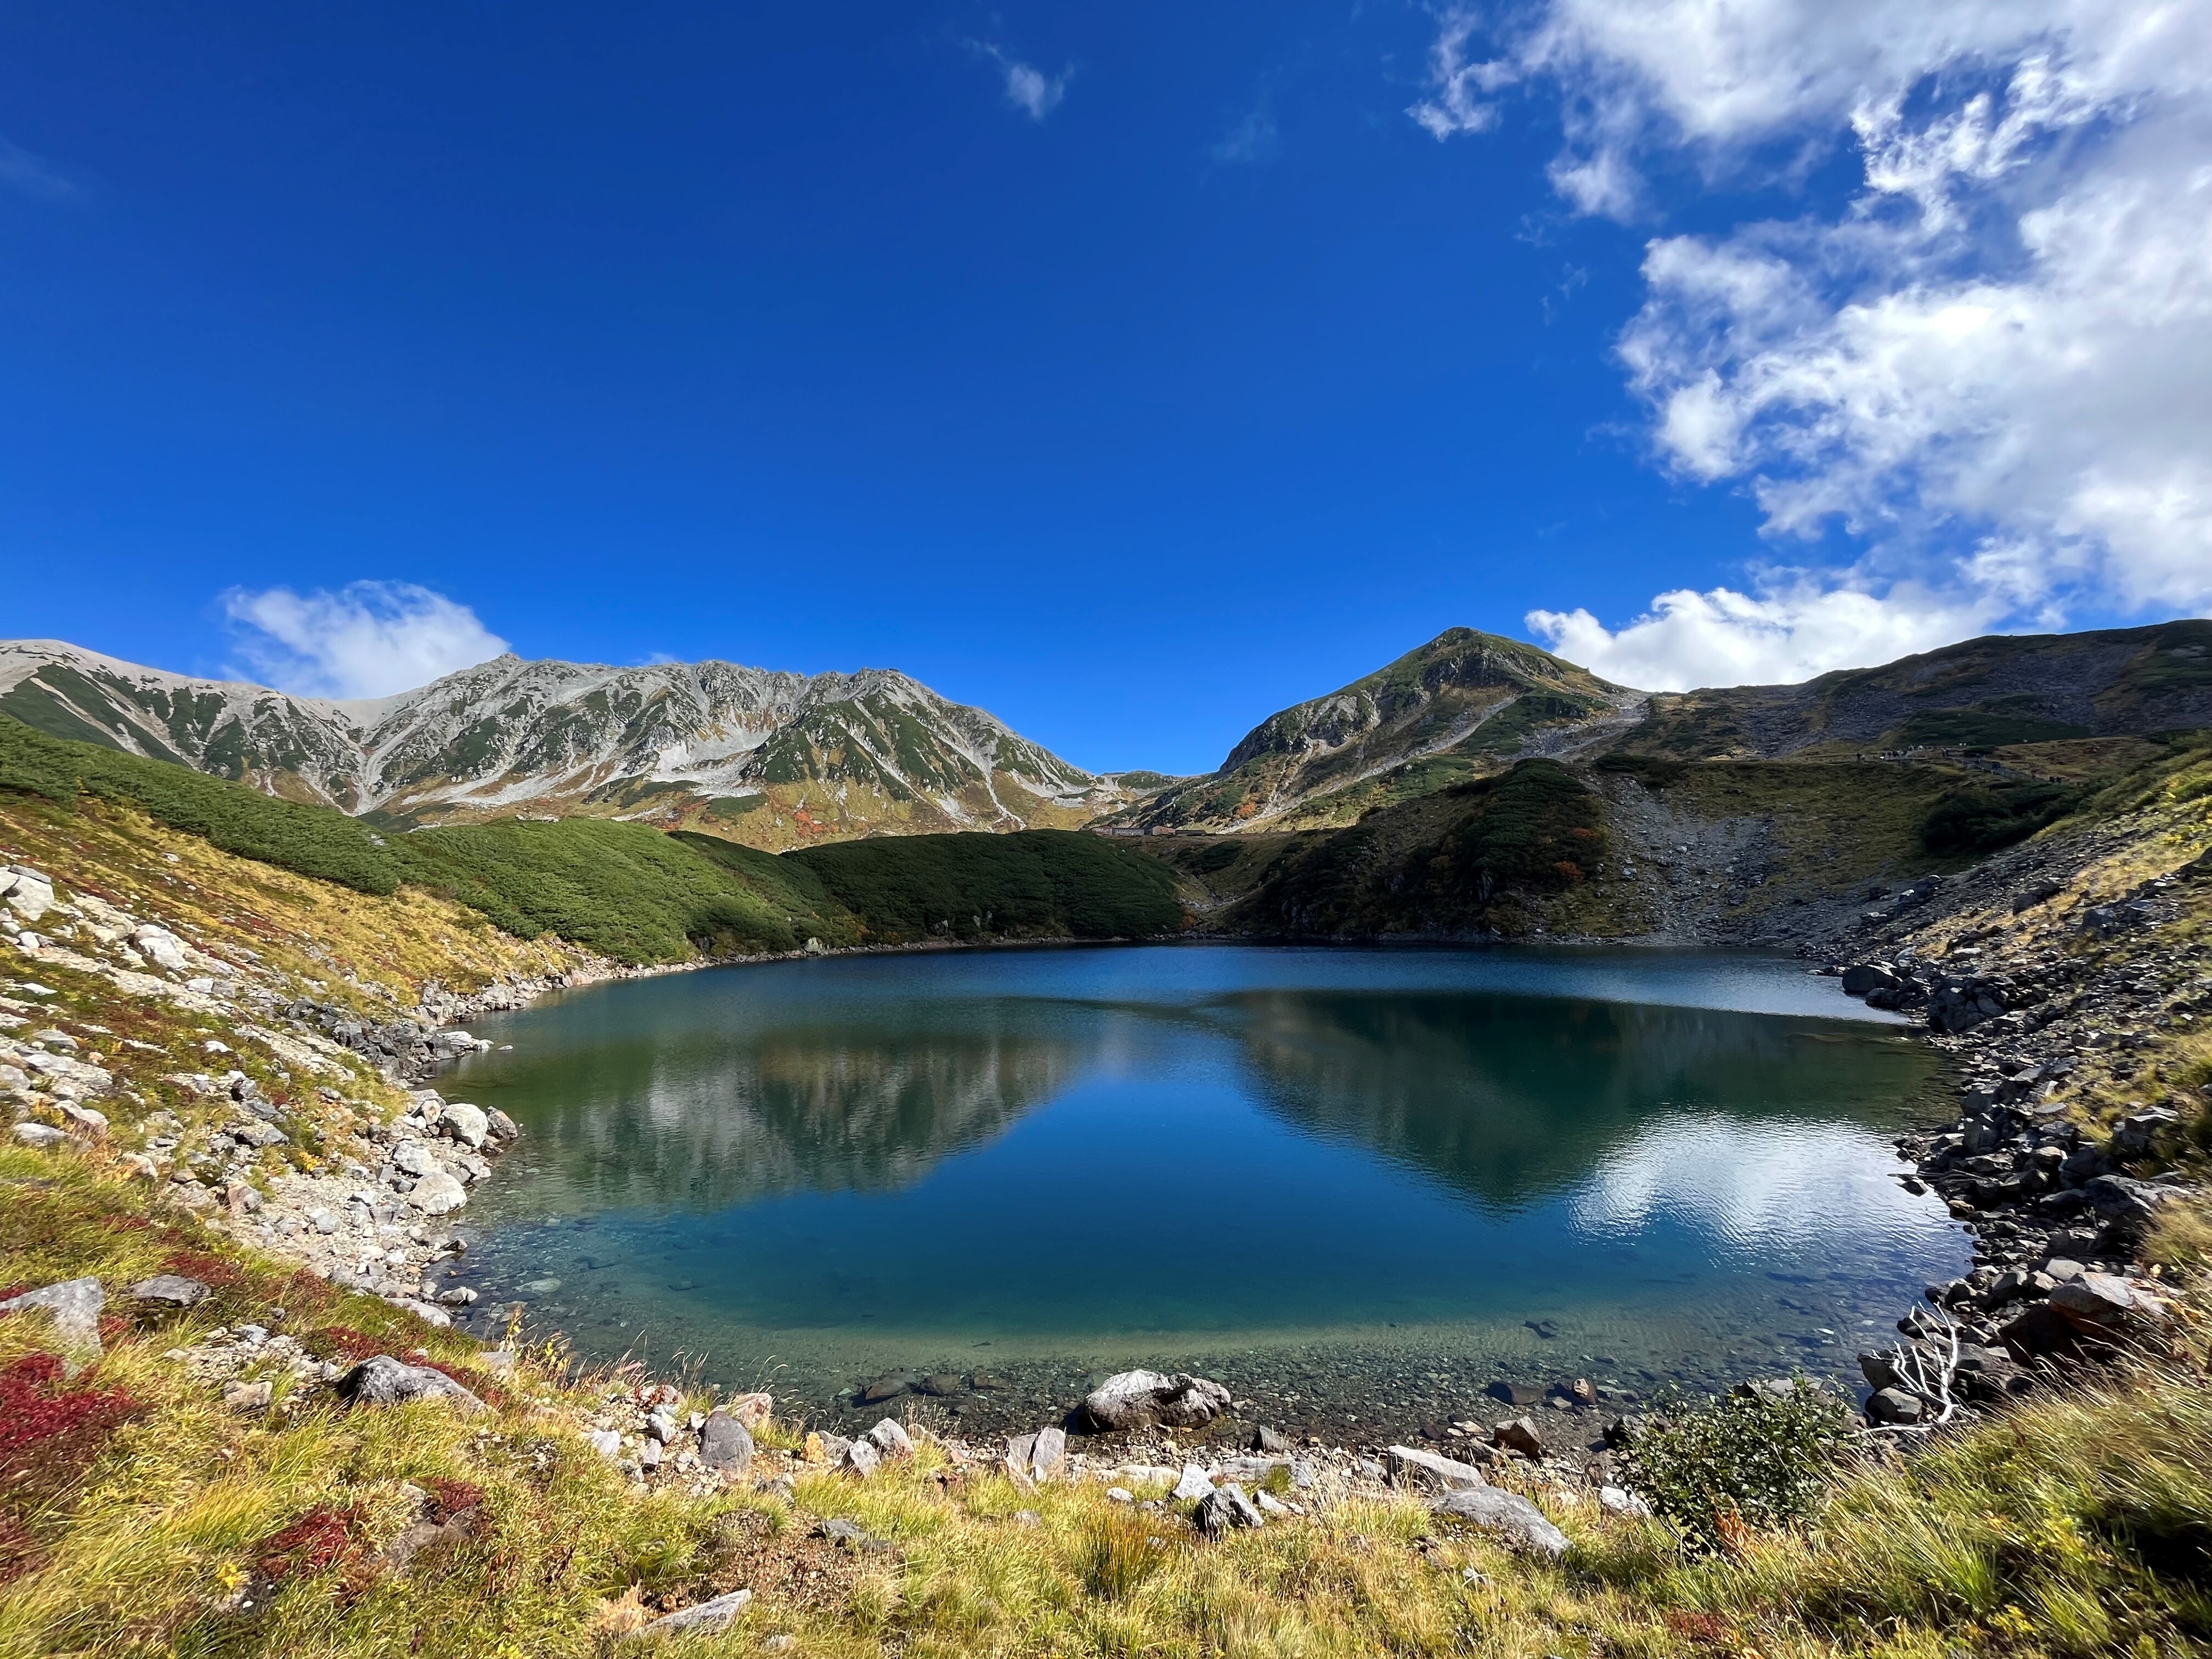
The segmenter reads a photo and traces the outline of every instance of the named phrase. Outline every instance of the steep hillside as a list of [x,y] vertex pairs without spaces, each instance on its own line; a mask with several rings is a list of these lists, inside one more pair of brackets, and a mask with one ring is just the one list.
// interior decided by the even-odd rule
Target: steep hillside
[[1347,824],[1366,811],[1458,782],[1503,771],[1517,757],[1565,752],[1624,726],[1642,711],[1642,698],[1522,642],[1455,628],[1370,676],[1272,716],[1237,744],[1215,775],[1166,787],[1109,821],[1128,830],[1280,830]]
[[1653,696],[1648,716],[1620,739],[1624,750],[1686,759],[1828,757],[1916,750],[1979,750],[2212,726],[2212,621],[2181,620],[2145,628],[2063,635],[1987,636],[1874,668],[1830,673],[1797,685],[1736,687]]
[[1135,848],[1073,830],[902,836],[779,856],[698,833],[666,834],[643,824],[587,818],[447,825],[385,834],[332,808],[285,800],[172,763],[48,736],[0,714],[0,805],[13,799],[70,816],[99,802],[204,838],[225,852],[378,896],[414,887],[459,902],[482,920],[523,939],[558,939],[631,966],[797,950],[812,939],[831,947],[942,939],[1113,938],[1175,933],[1182,921],[1170,880]]
[[1072,767],[978,709],[952,703],[905,676],[882,670],[805,677],[714,662],[622,668],[501,657],[394,697],[364,702],[325,702],[241,684],[202,681],[118,661],[58,641],[0,641],[0,710],[50,734],[185,764],[277,794],[404,825],[554,814],[651,818],[771,849],[855,835],[1072,825],[1139,793]]

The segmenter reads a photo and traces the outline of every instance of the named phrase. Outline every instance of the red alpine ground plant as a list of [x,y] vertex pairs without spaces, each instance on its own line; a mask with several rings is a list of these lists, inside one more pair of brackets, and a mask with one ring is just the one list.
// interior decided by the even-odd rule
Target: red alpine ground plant
[[258,1547],[256,1564],[262,1577],[273,1585],[292,1578],[309,1577],[357,1560],[364,1552],[362,1510],[356,1505],[317,1504],[267,1538]]
[[61,1387],[63,1361],[52,1354],[36,1353],[21,1358],[0,1370],[0,1585],[35,1569],[44,1555],[21,1517],[76,1480],[117,1425],[145,1408],[143,1404],[123,1391]]
[[256,1280],[235,1263],[214,1254],[189,1249],[174,1250],[167,1258],[165,1271],[202,1282],[216,1292],[246,1291],[254,1289]]
[[34,1353],[17,1359],[0,1371],[0,1492],[9,1493],[41,1474],[73,1474],[82,1467],[116,1425],[144,1409],[143,1404],[123,1391],[60,1387],[64,1362],[53,1354]]

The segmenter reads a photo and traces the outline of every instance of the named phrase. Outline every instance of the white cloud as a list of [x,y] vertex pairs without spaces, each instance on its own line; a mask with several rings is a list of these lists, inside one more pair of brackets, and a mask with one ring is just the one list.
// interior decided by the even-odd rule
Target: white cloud
[[1064,70],[1058,75],[1049,75],[1032,65],[1013,57],[994,44],[970,40],[970,48],[995,64],[1003,73],[1005,94],[1008,102],[1040,123],[1062,100],[1073,70]]
[[1954,602],[1911,584],[1895,584],[1881,595],[1792,574],[1796,578],[1768,586],[1754,596],[1720,586],[1704,592],[1682,589],[1657,595],[1649,612],[1618,629],[1607,629],[1587,610],[1531,611],[1526,622],[1556,653],[1616,683],[1652,690],[1682,690],[1701,686],[1785,683],[1802,680],[1838,667],[1874,665],[1939,647],[1988,629],[2003,614],[2001,605]]
[[[2140,0],[1547,0],[1467,85],[1486,92],[1515,81],[1559,87],[1567,140],[1551,176],[1577,210],[1632,216],[1679,179],[1788,187],[1838,146],[1856,154],[1861,183],[1840,210],[1651,240],[1644,261],[1646,301],[1620,341],[1632,386],[1648,404],[1656,457],[1680,477],[1751,492],[1772,538],[1810,538],[1840,525],[1865,550],[1850,570],[1796,576],[1784,593],[1669,595],[1619,633],[1569,631],[1612,653],[1650,652],[1680,673],[1703,647],[1717,676],[1749,661],[1827,667],[1876,659],[1899,632],[2062,623],[2070,611],[2169,611],[2212,606],[2212,29],[2201,6]],[[1443,109],[1468,59],[1473,24],[1455,14],[1441,29],[1432,76]],[[1880,603],[1863,645],[1832,624]],[[1440,137],[1487,124],[1471,116],[1442,130],[1417,107],[1414,118]]]
[[1274,161],[1280,153],[1279,132],[1275,117],[1263,106],[1251,111],[1211,148],[1212,159],[1221,163],[1257,165]]
[[80,196],[80,187],[45,160],[0,137],[0,185],[37,200],[62,201]]
[[1478,25],[1473,12],[1455,10],[1448,14],[1429,57],[1431,95],[1410,106],[1406,113],[1442,143],[1456,134],[1479,132],[1497,125],[1499,115],[1496,106],[1478,101],[1477,93],[1492,91],[1516,75],[1510,64],[1468,62],[1467,49]]
[[410,690],[502,653],[507,643],[488,631],[470,608],[414,583],[363,580],[336,591],[318,590],[303,595],[284,586],[253,592],[236,589],[224,596],[225,615],[242,629],[236,647],[253,672],[276,688],[301,695],[341,699],[374,698]]

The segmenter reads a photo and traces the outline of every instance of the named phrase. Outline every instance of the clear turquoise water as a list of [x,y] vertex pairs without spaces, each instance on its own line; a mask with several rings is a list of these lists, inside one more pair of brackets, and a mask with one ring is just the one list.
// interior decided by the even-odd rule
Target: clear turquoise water
[[691,1356],[717,1381],[769,1383],[822,1416],[840,1411],[840,1393],[891,1370],[997,1374],[1008,1389],[951,1398],[941,1408],[981,1425],[1069,1401],[1093,1376],[1144,1362],[1207,1370],[1283,1421],[1354,1429],[1455,1413],[1487,1381],[1592,1375],[1638,1389],[1665,1378],[1716,1382],[1798,1365],[1847,1376],[1862,1336],[1970,1259],[1966,1237],[1936,1202],[1901,1192],[1890,1139],[1930,1106],[1934,1058],[1790,960],[1736,954],[1574,951],[1378,951],[1181,946],[855,957],[718,970],[592,988],[475,1028],[512,1048],[462,1062],[446,1092],[512,1113],[526,1139],[471,1203],[470,1269],[488,1322],[517,1299],[592,1355]]

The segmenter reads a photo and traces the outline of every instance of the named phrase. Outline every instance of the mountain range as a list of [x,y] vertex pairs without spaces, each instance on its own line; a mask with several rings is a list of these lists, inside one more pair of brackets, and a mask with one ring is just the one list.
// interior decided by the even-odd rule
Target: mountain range
[[1614,684],[1526,642],[1455,627],[1368,676],[1263,720],[1205,777],[1084,772],[995,720],[890,670],[805,676],[711,662],[622,667],[501,657],[390,698],[337,702],[139,666],[58,641],[0,641],[0,710],[44,732],[176,763],[397,827],[567,816],[617,817],[706,833],[765,850],[888,834],[1092,826],[1124,835],[1261,835],[1347,828],[1378,813],[1503,774],[1532,758],[1610,767],[1698,761],[1846,761],[2041,746],[2025,771],[2065,769],[2052,745],[2212,726],[2212,621],[2183,620],[2131,629],[1977,639],[1871,669],[1838,672],[1801,684],[1654,694]]
[[1073,826],[1127,802],[1128,787],[1071,765],[981,710],[952,702],[905,675],[881,669],[809,676],[714,662],[621,667],[500,657],[392,697],[348,702],[301,697],[249,684],[199,679],[118,660],[62,641],[0,641],[0,709],[42,732],[190,766],[283,795],[401,826],[530,816],[613,816],[702,830],[768,849],[877,834]]

